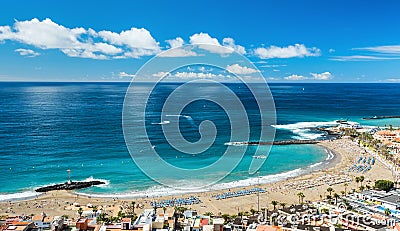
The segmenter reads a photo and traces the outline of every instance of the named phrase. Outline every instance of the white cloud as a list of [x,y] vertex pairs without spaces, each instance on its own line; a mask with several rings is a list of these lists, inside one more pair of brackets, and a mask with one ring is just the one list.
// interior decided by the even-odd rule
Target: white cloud
[[321,73],[310,73],[311,77],[304,76],[302,75],[293,74],[289,76],[283,78],[286,80],[296,81],[303,80],[329,80],[333,78],[333,75],[329,72],[325,72]]
[[325,72],[321,73],[311,73],[311,76],[316,80],[328,80],[333,78],[332,74],[329,72]]
[[292,81],[304,80],[308,79],[307,77],[300,75],[293,74],[291,75],[283,78],[286,80],[294,80]]
[[[212,73],[194,72],[178,72],[173,75],[173,76],[179,78],[192,78],[190,79],[199,78],[203,79],[208,78],[214,78],[218,76],[218,75]],[[222,76],[221,74],[220,76]]]
[[18,48],[20,49],[16,49],[15,52],[17,52],[22,56],[31,57],[35,57],[41,54],[30,49],[28,49]]
[[166,41],[171,49],[165,52],[160,53],[158,56],[161,57],[184,57],[197,56],[198,54],[190,49],[190,47],[183,47],[184,43],[184,41],[181,37],[177,37],[177,38],[169,40],[166,40]]
[[262,47],[258,48],[256,48],[253,52],[256,56],[262,59],[279,58],[305,57],[308,56],[320,56],[321,54],[320,49],[316,48],[317,47],[307,48],[305,45],[301,44],[294,44],[296,45],[291,45],[287,47],[283,47],[271,46],[267,48]]
[[262,65],[259,67],[272,68],[281,67],[285,67],[288,65],[284,64],[280,64],[282,65],[276,64],[272,64],[274,65]]
[[387,82],[400,82],[400,78],[389,78],[391,79],[386,79]]
[[168,76],[172,75],[168,72],[157,72],[159,73],[154,73],[153,76],[155,77],[159,77],[159,78],[167,76]]
[[222,46],[218,40],[218,39],[212,37],[207,33],[206,33],[200,32],[202,33],[197,33],[192,35],[190,38],[190,44],[195,45],[196,45],[200,48],[208,51],[214,53],[221,54],[221,55],[234,53],[232,52],[236,51],[240,54],[245,54],[246,52],[245,48],[243,46],[237,45],[236,45],[234,40],[231,38],[225,38],[224,37],[223,42]]
[[101,31],[97,34],[106,41],[112,44],[117,45],[125,45],[133,49],[144,49],[148,50],[159,51],[160,49],[157,42],[155,40],[151,35],[149,31],[143,28],[137,29],[139,28],[132,28],[129,30],[123,31],[119,33],[108,31]]
[[85,29],[80,27],[74,28],[69,28],[58,24],[47,18],[41,21],[36,18],[25,21],[16,21],[12,27],[8,26],[0,26],[0,41],[10,40],[33,46],[42,49],[58,49],[67,55],[73,57],[77,57],[98,59],[119,58],[133,57],[138,58],[142,56],[151,55],[160,52],[160,48],[155,40],[147,30],[143,28],[139,29],[135,28],[117,33],[109,31],[103,31],[97,32],[92,29]]
[[330,53],[334,53],[335,51],[335,49],[331,49],[333,48],[329,49],[328,53],[329,52]]
[[353,50],[363,50],[375,52],[379,53],[392,54],[400,54],[400,45],[390,45],[386,46],[381,46],[369,47],[357,48],[353,48]]
[[337,61],[366,61],[383,60],[391,60],[400,59],[400,57],[386,57],[380,56],[362,55],[352,55],[350,56],[337,56],[330,58],[330,60]]
[[119,72],[118,75],[120,78],[129,77],[130,78],[135,77],[135,74],[129,74],[125,72]]
[[216,74],[212,73],[196,72],[191,71],[189,72],[177,72],[173,74],[172,74],[169,72],[160,72],[153,74],[153,76],[161,78],[164,77],[169,77],[177,79],[203,79],[222,78],[229,78],[232,76],[228,75]]
[[231,65],[227,65],[226,68],[228,71],[234,74],[243,75],[250,74],[254,73],[259,72],[258,70],[251,68],[243,66],[241,66],[238,64],[235,64]]
[[244,55],[245,53],[246,55],[246,51],[244,47],[239,45],[236,45],[234,39],[230,38],[224,38],[223,41],[223,46],[225,46],[231,48],[240,54]]
[[177,37],[177,38],[169,40],[166,40],[166,41],[169,45],[171,48],[175,48],[180,47],[184,45],[184,41],[181,37]]

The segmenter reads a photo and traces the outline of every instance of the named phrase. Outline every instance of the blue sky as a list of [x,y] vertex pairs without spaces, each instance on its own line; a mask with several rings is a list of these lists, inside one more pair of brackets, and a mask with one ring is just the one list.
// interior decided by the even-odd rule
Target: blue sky
[[341,82],[400,82],[400,5],[400,1],[337,1],[177,1],[115,1],[100,3],[93,1],[70,1],[59,4],[53,1],[10,1],[2,3],[0,11],[0,81],[128,81],[146,61],[168,48],[185,44],[208,43],[216,43],[239,52],[252,61],[268,81]]

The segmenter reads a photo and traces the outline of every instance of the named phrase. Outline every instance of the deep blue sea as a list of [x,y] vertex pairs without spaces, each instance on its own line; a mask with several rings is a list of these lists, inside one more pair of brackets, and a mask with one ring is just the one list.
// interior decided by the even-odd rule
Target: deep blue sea
[[[126,146],[122,126],[122,110],[128,83],[26,83],[1,82],[0,87],[0,200],[33,195],[32,191],[40,186],[67,181],[67,169],[71,169],[72,180],[99,179],[106,181],[105,185],[78,191],[78,193],[107,196],[157,195],[178,192],[159,184],[148,177],[135,165]],[[325,135],[312,129],[319,126],[327,126],[340,119],[358,122],[364,125],[400,125],[400,119],[391,119],[364,121],[362,117],[385,115],[400,115],[400,89],[398,84],[375,84],[309,83],[271,83],[270,87],[276,106],[277,123],[275,136],[276,140],[297,139],[324,139]],[[198,155],[182,155],[167,146],[162,136],[159,114],[161,106],[156,103],[179,85],[171,83],[160,86],[154,93],[152,104],[147,108],[146,127],[153,139],[154,148],[162,152],[161,158],[178,167],[205,166],[220,158],[218,150],[225,149],[224,142],[228,141],[229,131],[226,125],[227,117],[222,113],[218,113],[219,107],[208,102],[197,102],[186,108],[184,114],[188,120],[183,120],[183,137],[193,142],[199,139],[198,126],[205,119],[212,121],[218,130],[218,136],[213,145],[215,149]],[[325,160],[328,155],[325,149],[312,145],[291,145],[289,146],[274,146],[259,172],[262,181],[267,182],[281,179],[298,174],[311,165],[315,165]],[[219,188],[252,184],[260,180],[247,171],[256,147],[250,146],[241,162],[232,173],[212,187]],[[251,138],[257,137],[259,122],[249,102],[249,116],[253,122]],[[235,84],[227,85],[233,92],[246,98],[246,88]],[[196,179],[207,181],[207,174]],[[190,180],[181,184],[191,184]],[[156,168],[158,163],[152,163]]]

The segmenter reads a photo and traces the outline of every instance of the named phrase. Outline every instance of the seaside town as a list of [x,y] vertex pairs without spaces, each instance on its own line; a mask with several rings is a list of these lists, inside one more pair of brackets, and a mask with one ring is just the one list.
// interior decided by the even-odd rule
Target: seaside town
[[335,155],[332,165],[304,175],[269,184],[252,185],[242,188],[234,188],[220,191],[196,193],[188,195],[148,198],[123,199],[119,198],[92,198],[81,196],[65,190],[50,191],[39,196],[28,200],[4,201],[0,203],[0,231],[34,231],[51,230],[55,231],[68,230],[91,231],[150,230],[220,231],[309,230],[400,230],[400,189],[397,188],[399,167],[400,130],[390,125],[383,127],[363,127],[358,124],[345,121],[336,121],[339,125],[333,128],[327,128],[329,134],[338,134],[335,138],[317,143],[329,150]]

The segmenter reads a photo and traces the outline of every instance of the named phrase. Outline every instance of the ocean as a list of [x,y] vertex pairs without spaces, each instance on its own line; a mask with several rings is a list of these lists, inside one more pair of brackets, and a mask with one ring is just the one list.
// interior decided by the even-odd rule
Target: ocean
[[[0,200],[6,200],[34,196],[34,188],[46,185],[65,182],[67,178],[67,169],[71,169],[71,180],[86,180],[97,179],[102,180],[107,184],[77,191],[77,193],[94,196],[113,197],[151,196],[181,193],[184,189],[171,189],[154,181],[140,170],[133,161],[125,143],[122,125],[122,110],[128,83],[56,83],[0,82]],[[277,122],[275,140],[300,139],[323,139],[327,136],[314,128],[333,125],[335,120],[342,119],[357,122],[363,125],[385,126],[390,124],[396,126],[400,126],[400,119],[362,120],[363,117],[386,115],[400,115],[400,89],[397,84],[371,83],[271,83],[270,88],[275,102]],[[162,105],[157,105],[158,100],[153,100],[146,119],[146,125],[156,150],[160,151],[160,158],[177,167],[197,168],[206,166],[221,158],[221,150],[225,150],[230,132],[225,112],[218,112],[218,106],[205,101],[194,103],[182,113],[187,119],[182,121],[183,135],[187,140],[194,142],[199,139],[198,125],[204,120],[212,120],[219,132],[211,150],[197,155],[183,155],[166,144],[161,128],[159,114]],[[248,167],[253,158],[256,147],[249,146],[242,160],[229,175],[210,187],[216,189],[270,182],[279,180],[302,173],[310,166],[315,166],[329,158],[329,153],[321,147],[314,145],[273,146],[268,157],[256,174],[249,174]],[[256,137],[261,125],[257,115],[250,105],[248,109],[252,125],[251,139]],[[156,97],[165,97],[179,85],[172,83],[165,83],[158,90]],[[229,88],[242,97],[247,97],[246,88],[230,83]],[[194,180],[181,177],[182,185],[189,185],[202,180],[207,181],[207,173]],[[165,178],[174,177],[165,172]],[[266,155],[270,149],[265,147]],[[145,154],[139,158],[146,158]]]

